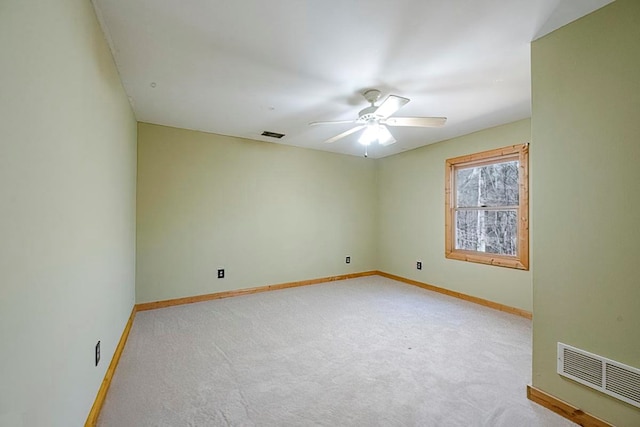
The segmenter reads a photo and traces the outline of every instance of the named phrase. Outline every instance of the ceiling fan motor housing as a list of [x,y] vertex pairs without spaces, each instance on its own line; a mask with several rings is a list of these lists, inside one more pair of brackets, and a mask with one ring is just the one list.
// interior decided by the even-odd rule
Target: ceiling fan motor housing
[[357,122],[360,123],[367,123],[371,121],[376,121],[374,120],[381,118],[374,113],[377,111],[378,107],[372,105],[372,106],[365,108],[359,112],[359,116]]

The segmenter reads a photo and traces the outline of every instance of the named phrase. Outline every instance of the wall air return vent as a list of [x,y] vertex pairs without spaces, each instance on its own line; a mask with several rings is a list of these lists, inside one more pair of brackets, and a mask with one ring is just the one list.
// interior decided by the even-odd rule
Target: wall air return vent
[[558,343],[558,359],[557,370],[559,374],[607,394],[632,405],[640,408],[640,370],[562,343]]

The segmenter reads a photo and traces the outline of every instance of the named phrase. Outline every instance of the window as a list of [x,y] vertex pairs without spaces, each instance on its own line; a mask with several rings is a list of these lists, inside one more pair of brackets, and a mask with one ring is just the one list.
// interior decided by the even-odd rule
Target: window
[[446,160],[445,193],[445,254],[447,258],[528,270],[529,246],[528,235],[528,144],[507,147]]

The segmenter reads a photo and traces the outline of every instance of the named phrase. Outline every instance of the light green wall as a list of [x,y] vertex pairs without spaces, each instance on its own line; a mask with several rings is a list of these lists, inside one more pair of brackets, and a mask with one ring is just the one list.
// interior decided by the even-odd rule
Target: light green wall
[[535,264],[533,281],[534,307],[533,385],[618,426],[640,426],[640,410],[559,376],[556,372],[556,344],[560,341],[640,369],[640,283],[638,265],[640,253],[640,3],[636,0],[619,0],[533,43],[532,51],[533,104],[531,164],[535,178],[532,185],[533,253]]
[[[530,141],[530,121],[527,119],[510,124],[485,130],[378,160],[378,180],[379,220],[377,233],[379,237],[379,270],[530,311],[532,306],[531,283],[531,272],[448,259],[444,256],[444,194],[445,160],[454,157]],[[423,269],[419,271],[415,268],[417,259],[422,261]]]
[[[0,6],[0,185],[0,426],[79,426],[84,424],[134,302],[136,123],[90,2],[85,0],[45,1],[3,0]],[[98,367],[94,366],[94,344],[102,340],[102,360]]]
[[[375,234],[376,208],[375,165],[372,160],[280,145],[141,123],[138,129],[139,136],[137,242],[137,302],[144,302],[289,282],[375,269]],[[216,269],[225,268],[226,278],[216,279]],[[345,264],[345,256],[351,256],[351,264]]]
[[[138,263],[135,259],[136,209],[136,124],[90,3],[79,0],[40,2],[5,0],[0,5],[0,192],[2,219],[0,230],[0,426],[65,426],[83,424],[134,302],[134,273],[137,277],[137,301],[143,302],[377,269],[527,310],[532,309],[530,272],[444,259],[444,159],[530,140],[530,122],[526,120],[461,137],[376,161],[139,123],[138,204]],[[534,336],[534,386],[621,426],[640,424],[639,410],[559,377],[555,372],[555,342],[562,341],[634,366],[640,367],[640,288],[635,267],[640,230],[637,226],[640,143],[640,86],[639,71],[640,1],[621,0],[533,43],[533,139],[531,157]],[[100,338],[104,355],[100,367],[93,367],[93,345]],[[218,266],[226,268],[226,279],[215,279]],[[423,261],[423,271],[415,270],[415,260]]]

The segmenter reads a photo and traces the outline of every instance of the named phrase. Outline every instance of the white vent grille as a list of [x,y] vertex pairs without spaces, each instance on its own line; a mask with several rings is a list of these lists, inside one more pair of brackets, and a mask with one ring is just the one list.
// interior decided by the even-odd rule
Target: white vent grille
[[563,372],[571,375],[597,387],[602,387],[603,381],[602,361],[592,357],[567,348],[564,348]]
[[627,367],[622,367],[606,362],[605,361],[606,383],[606,389],[610,392],[628,399],[627,402],[634,404],[636,406],[640,407],[640,372],[633,372]]
[[557,370],[559,374],[619,399],[636,407],[640,407],[640,370],[562,343],[558,343],[558,359]]

